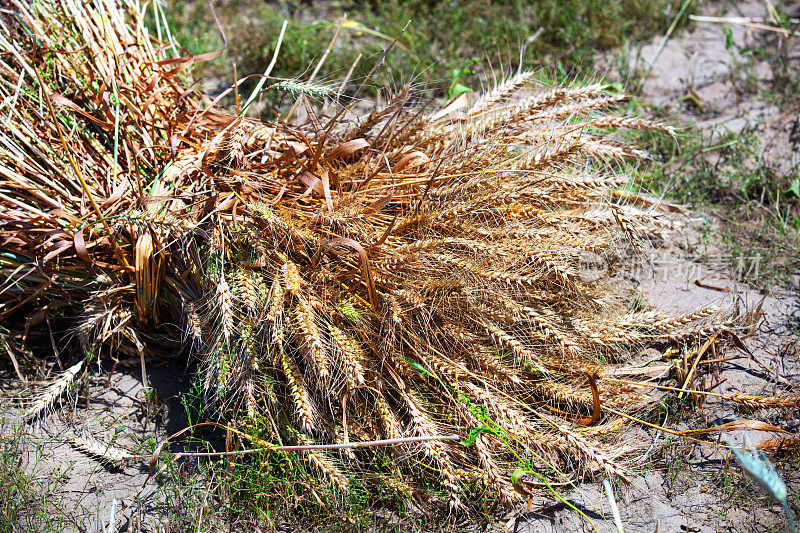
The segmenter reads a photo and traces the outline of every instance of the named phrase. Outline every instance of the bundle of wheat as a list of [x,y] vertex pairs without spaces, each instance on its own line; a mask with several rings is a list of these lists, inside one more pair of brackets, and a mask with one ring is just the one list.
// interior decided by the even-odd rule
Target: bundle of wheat
[[[653,205],[621,189],[629,180],[618,161],[643,154],[611,139],[603,130],[618,128],[671,131],[662,124],[607,114],[626,98],[600,85],[532,89],[532,73],[518,72],[469,107],[412,105],[411,87],[400,88],[384,106],[358,121],[335,108],[335,117],[317,113],[304,95],[307,124],[265,123],[223,112],[189,85],[182,72],[200,57],[176,57],[175,48],[148,35],[140,6],[132,1],[15,2],[3,15],[0,97],[5,127],[0,135],[2,303],[0,317],[12,328],[28,330],[43,320],[41,309],[79,309],[75,333],[85,350],[111,348],[110,355],[144,365],[147,359],[188,351],[195,358],[209,405],[218,416],[245,424],[267,420],[276,440],[302,442],[360,441],[456,433],[472,440],[461,444],[432,440],[391,449],[356,449],[338,457],[318,451],[307,453],[308,463],[335,488],[345,489],[355,476],[412,495],[421,477],[436,478],[452,508],[463,505],[463,495],[481,486],[508,503],[519,497],[510,484],[510,473],[522,459],[553,480],[594,472],[627,478],[626,448],[604,440],[623,426],[624,415],[649,403],[642,387],[605,377],[618,375],[628,349],[648,343],[707,338],[727,329],[719,313],[710,309],[678,317],[631,310],[632,290],[615,274],[620,256],[660,229]],[[588,257],[605,265],[604,275],[586,275],[579,266]],[[302,93],[310,87],[283,85]]]

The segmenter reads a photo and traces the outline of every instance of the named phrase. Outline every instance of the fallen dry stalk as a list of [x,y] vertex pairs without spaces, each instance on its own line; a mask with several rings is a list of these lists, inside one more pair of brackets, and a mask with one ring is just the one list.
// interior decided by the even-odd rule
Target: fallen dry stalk
[[[689,15],[689,19],[697,22],[740,25],[751,28],[779,33],[785,36],[800,36],[800,32],[787,29],[779,26],[764,24],[765,20],[761,18],[737,17],[717,17],[709,16]],[[799,19],[788,19],[791,24],[797,24]]]
[[[269,446],[222,452],[180,452],[181,457],[220,457],[252,454],[265,451],[276,452],[303,452],[333,450],[350,450],[363,448],[386,447],[407,444],[440,441],[455,441],[460,439],[458,435],[444,436],[422,436],[359,442],[354,442],[331,444],[316,444],[285,446]],[[153,457],[151,455],[139,456],[145,458]]]

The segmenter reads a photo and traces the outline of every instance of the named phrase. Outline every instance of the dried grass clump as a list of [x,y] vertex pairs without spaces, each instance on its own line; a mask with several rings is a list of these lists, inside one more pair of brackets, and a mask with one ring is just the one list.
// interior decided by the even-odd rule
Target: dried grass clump
[[[79,310],[75,331],[84,348],[111,347],[111,355],[137,364],[185,350],[196,360],[210,410],[224,418],[271,428],[277,442],[359,441],[482,431],[471,446],[433,440],[394,449],[358,449],[338,456],[309,452],[309,466],[338,489],[347,489],[351,479],[393,487],[405,498],[427,477],[441,487],[450,506],[458,507],[485,484],[504,502],[517,499],[508,478],[522,457],[549,478],[561,481],[592,472],[624,478],[631,472],[614,432],[623,425],[617,415],[589,431],[609,413],[639,410],[649,401],[640,388],[606,380],[631,346],[709,336],[726,329],[717,312],[675,317],[629,311],[630,289],[614,276],[621,250],[634,250],[660,227],[650,204],[618,189],[630,180],[617,162],[642,153],[610,139],[604,127],[671,131],[665,125],[613,115],[624,98],[599,85],[530,89],[531,73],[519,73],[466,109],[412,106],[408,86],[366,118],[318,115],[306,100],[306,124],[262,123],[226,113],[207,101],[180,73],[197,58],[175,58],[147,33],[138,3],[97,0],[93,5],[71,1],[12,4],[15,16],[3,15],[0,87],[4,127],[0,146],[2,267],[5,274],[0,318],[17,325],[46,301]],[[585,276],[581,264],[588,257],[610,266],[604,276]]]

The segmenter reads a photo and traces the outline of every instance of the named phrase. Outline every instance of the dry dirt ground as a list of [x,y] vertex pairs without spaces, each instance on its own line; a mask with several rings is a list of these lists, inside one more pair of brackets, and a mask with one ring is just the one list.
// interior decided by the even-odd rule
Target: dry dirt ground
[[[125,530],[170,531],[161,514],[164,497],[181,491],[148,478],[147,461],[137,460],[117,468],[102,464],[70,442],[70,435],[88,436],[141,454],[166,436],[185,427],[187,420],[179,395],[189,392],[190,373],[181,367],[148,368],[155,398],[146,402],[139,369],[111,369],[107,363],[96,370],[76,399],[25,432],[37,438],[27,439],[17,464],[40,480],[57,478],[61,483],[62,509],[90,531],[112,531],[108,520],[126,510],[126,519],[115,522]],[[713,261],[715,254],[725,254],[692,229],[709,218],[701,212],[687,212],[687,217],[676,217],[676,228],[648,264],[625,274],[642,288],[644,300],[658,309],[680,312],[715,303],[727,309],[745,309],[761,303],[763,319],[747,344],[754,355],[729,362],[706,383],[717,392],[743,392],[756,395],[795,393],[800,380],[800,299],[795,276],[793,289],[758,290],[739,280],[742,274],[719,266],[731,261]],[[765,498],[753,484],[744,480],[737,466],[723,462],[716,446],[679,440],[654,430],[642,429],[626,438],[634,439],[643,451],[637,461],[647,473],[635,479],[631,485],[614,487],[625,532],[785,531],[786,521],[779,505]],[[643,85],[643,97],[712,135],[725,129],[736,132],[748,127],[759,134],[771,156],[791,166],[794,157],[790,140],[792,123],[777,108],[756,94],[742,95],[736,86],[748,80],[768,89],[772,70],[755,60],[742,69],[745,58],[735,50],[756,45],[768,35],[732,24],[733,53],[725,46],[726,38],[721,25],[703,23],[669,38]],[[564,504],[543,498],[503,516],[488,528],[492,531],[544,532],[592,531],[591,525]],[[756,417],[725,403],[710,400],[699,406],[691,402],[663,411],[678,414],[662,423],[676,429],[717,426],[733,420]],[[565,493],[565,498],[589,516],[599,531],[615,531],[609,503],[601,484],[591,483]],[[778,469],[788,484],[791,506],[800,516],[800,474],[796,455],[778,463]],[[765,3],[743,2],[729,7],[726,16],[764,17]],[[773,436],[759,431],[730,431],[733,440],[753,444]],[[786,422],[779,413],[761,412],[759,418],[792,428],[800,422]],[[641,50],[641,58],[648,62],[659,48],[660,38]],[[0,430],[5,435],[20,431],[11,418],[4,418]],[[702,102],[702,110],[681,99],[691,92]],[[707,6],[708,14],[718,14],[719,5]],[[740,354],[730,349],[727,356]]]
[[[148,402],[139,369],[118,368],[111,374],[112,364],[104,364],[100,367],[95,363],[89,378],[81,388],[65,396],[65,401],[50,414],[40,418],[34,425],[21,428],[12,417],[0,418],[0,430],[4,435],[23,434],[18,463],[19,467],[34,475],[34,484],[47,487],[46,480],[57,481],[52,486],[58,499],[48,507],[64,513],[53,522],[64,525],[65,531],[73,531],[69,524],[77,524],[86,532],[124,531],[169,531],[169,520],[164,518],[164,501],[170,491],[181,492],[185,487],[169,486],[160,479],[150,479],[147,459],[135,459],[119,463],[102,462],[97,455],[82,449],[86,441],[100,443],[99,452],[104,455],[115,449],[135,454],[149,454],[162,439],[188,426],[185,412],[180,400],[180,394],[186,391],[192,373],[180,368],[148,368],[148,381],[155,395]],[[118,529],[110,528],[112,513],[117,519],[124,510],[127,518],[115,521]],[[25,531],[28,524],[15,531]]]

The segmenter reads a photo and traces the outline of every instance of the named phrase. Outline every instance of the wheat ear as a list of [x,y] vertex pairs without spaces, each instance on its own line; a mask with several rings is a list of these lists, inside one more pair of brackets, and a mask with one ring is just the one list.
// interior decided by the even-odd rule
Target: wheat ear
[[349,481],[345,475],[338,469],[330,458],[321,452],[317,451],[308,451],[308,457],[309,461],[332,483],[338,488],[342,490],[347,490],[349,487]]
[[733,401],[751,409],[766,409],[770,408],[785,409],[794,409],[800,407],[800,396],[776,396],[768,397],[752,396],[740,394],[725,395],[726,399]]
[[310,434],[314,432],[316,426],[312,401],[299,370],[293,360],[281,348],[281,364],[288,383],[295,408],[297,418],[301,425],[303,431]]
[[259,296],[260,290],[260,279],[257,279],[253,273],[246,270],[240,270],[237,274],[236,296],[243,304],[248,314],[253,315],[257,313],[260,306],[260,300]]
[[489,479],[495,486],[504,502],[510,505],[517,503],[522,498],[513,488],[509,481],[503,476],[489,449],[488,440],[486,434],[482,434],[477,437],[474,445],[480,462]]
[[597,463],[607,475],[614,477],[618,477],[626,481],[630,481],[632,477],[630,470],[614,460],[606,453],[597,446],[588,441],[587,439],[564,426],[560,425],[554,423],[570,446],[585,455],[588,459]]
[[[455,510],[461,507],[460,492],[457,477],[444,445],[437,441],[427,441],[422,444],[426,455],[436,463],[442,475],[442,484],[447,488],[450,509]],[[400,394],[404,400],[418,435],[435,435],[440,434],[434,423],[422,409],[415,393],[409,390],[401,390]]]
[[223,334],[226,341],[229,340],[234,331],[235,325],[230,287],[224,278],[220,280],[217,286],[217,291],[218,303]]
[[476,115],[490,109],[494,106],[514,93],[520,87],[528,83],[533,74],[530,70],[524,72],[520,72],[499,84],[495,88],[481,96],[470,109],[468,115]]
[[396,439],[401,437],[400,427],[398,421],[384,396],[380,393],[376,393],[375,398],[375,405],[384,434],[388,439]]
[[66,370],[53,382],[44,389],[22,416],[22,420],[30,420],[36,417],[43,411],[53,404],[64,392],[82,369],[86,360],[84,359]]
[[313,364],[307,366],[311,366],[314,370],[323,387],[327,384],[330,378],[330,361],[318,327],[316,323],[315,313],[310,302],[302,297],[298,297],[298,301],[295,311],[295,324],[298,335],[300,341],[299,345],[307,357]]
[[91,437],[83,437],[68,431],[65,438],[78,450],[90,456],[96,457],[102,462],[120,463],[137,459],[136,456],[120,448],[114,446],[110,443],[103,443]]
[[365,354],[358,342],[343,331],[330,323],[328,329],[337,349],[336,352],[339,356],[344,366],[348,382],[348,386],[352,389],[365,384],[364,371],[362,361],[366,360]]

